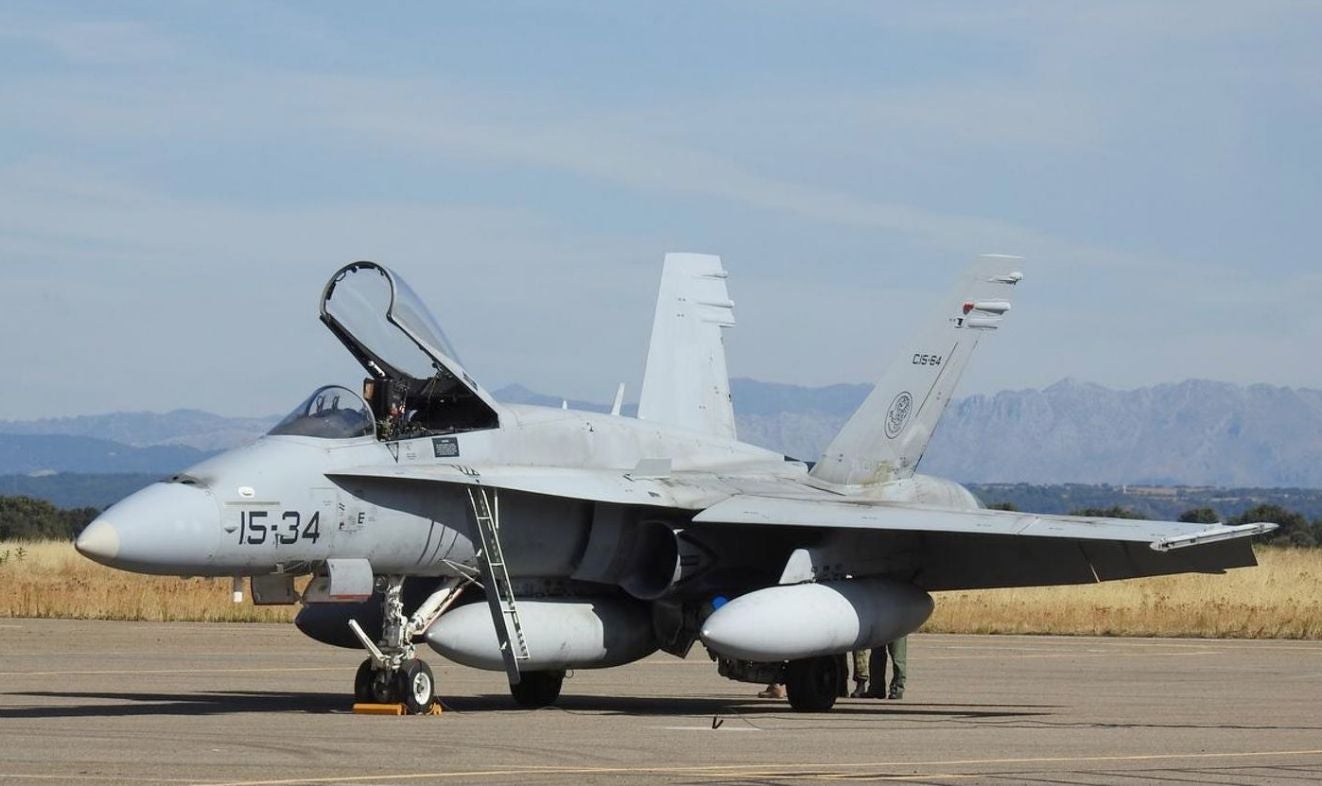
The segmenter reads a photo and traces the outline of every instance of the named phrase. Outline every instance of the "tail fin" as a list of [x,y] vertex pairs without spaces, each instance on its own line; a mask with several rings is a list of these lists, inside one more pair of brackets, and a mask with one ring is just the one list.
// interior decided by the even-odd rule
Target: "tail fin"
[[839,484],[870,484],[911,477],[982,334],[997,328],[1010,307],[1010,294],[1022,278],[1020,258],[998,255],[981,256],[965,273],[954,298],[944,304],[938,318],[905,347],[904,353],[893,363],[871,393],[830,444],[810,474],[821,480]]
[[722,330],[734,324],[733,307],[726,288],[726,273],[718,256],[669,252],[665,258],[638,410],[638,418],[734,439],[735,430]]

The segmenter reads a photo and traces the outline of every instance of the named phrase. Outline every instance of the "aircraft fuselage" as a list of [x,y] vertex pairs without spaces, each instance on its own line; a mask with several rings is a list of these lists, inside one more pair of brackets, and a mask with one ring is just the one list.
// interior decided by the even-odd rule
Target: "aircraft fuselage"
[[[499,428],[386,442],[369,435],[346,440],[272,435],[205,461],[134,494],[105,511],[80,539],[80,549],[91,558],[125,570],[172,575],[227,576],[306,571],[306,566],[331,558],[367,558],[376,572],[426,576],[456,575],[453,563],[472,564],[475,549],[469,504],[464,487],[422,483],[410,490],[366,475],[342,474],[366,467],[414,469],[432,467],[479,474],[484,467],[518,464],[534,471],[600,469],[626,474],[650,460],[666,460],[673,471],[739,471],[745,484],[752,469],[771,479],[806,478],[806,466],[764,449],[618,416],[532,406],[508,407]],[[563,497],[506,494],[501,512],[506,551],[522,576],[567,576],[573,572],[593,522],[592,503]]]

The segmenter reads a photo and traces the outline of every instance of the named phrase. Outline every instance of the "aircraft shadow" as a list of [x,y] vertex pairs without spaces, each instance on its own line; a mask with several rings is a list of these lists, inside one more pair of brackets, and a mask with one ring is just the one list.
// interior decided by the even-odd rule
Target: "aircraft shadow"
[[[796,713],[785,703],[755,699],[705,698],[653,696],[644,697],[563,695],[548,711],[633,716],[737,716],[745,718],[762,717],[815,717],[811,714]],[[898,702],[854,702],[841,700],[827,714],[838,717],[915,716],[930,716],[960,719],[1024,718],[1048,715],[1057,707],[1050,705],[932,705]],[[528,711],[515,706],[507,694],[482,694],[475,696],[441,697],[445,707],[460,712]]]
[[0,695],[37,697],[61,699],[91,699],[118,702],[113,704],[48,705],[29,707],[0,707],[0,718],[49,718],[216,715],[253,712],[266,713],[286,713],[293,712],[316,713],[344,712],[350,710],[352,699],[342,694],[322,694],[295,692],[241,692],[237,691],[182,693],[41,691],[37,692],[13,692]]
[[[0,719],[153,716],[188,716],[248,713],[342,713],[350,710],[351,699],[342,693],[266,692],[225,691],[186,693],[34,691],[5,693],[0,695],[64,699],[100,700],[95,704],[47,705],[27,707],[0,707]],[[538,711],[646,717],[799,718],[805,719],[823,716],[795,713],[784,703],[753,699],[603,696],[562,696],[553,707],[532,711],[518,707],[507,694],[483,694],[475,696],[440,697],[445,709],[460,712],[521,712]],[[1053,705],[933,705],[891,702],[857,702],[841,701],[828,714],[835,718],[890,717],[932,717],[962,720],[1029,718],[1052,715]]]

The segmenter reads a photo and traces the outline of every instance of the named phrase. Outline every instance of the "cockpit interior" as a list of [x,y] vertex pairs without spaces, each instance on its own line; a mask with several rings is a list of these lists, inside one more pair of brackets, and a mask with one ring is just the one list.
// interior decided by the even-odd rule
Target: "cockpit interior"
[[371,410],[360,396],[347,388],[333,385],[320,388],[268,432],[272,435],[302,436],[329,439],[347,439],[368,436],[375,433],[375,419]]

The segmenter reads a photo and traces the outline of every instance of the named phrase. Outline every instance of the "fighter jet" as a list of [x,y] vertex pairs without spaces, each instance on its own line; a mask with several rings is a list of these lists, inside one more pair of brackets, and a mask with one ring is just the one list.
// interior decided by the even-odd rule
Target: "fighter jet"
[[155,483],[106,510],[75,541],[81,554],[115,568],[153,574],[232,577],[240,598],[245,577],[255,604],[303,604],[295,624],[314,639],[368,651],[353,681],[356,700],[400,702],[415,713],[432,707],[437,681],[416,650],[423,643],[454,663],[505,673],[514,699],[525,707],[546,706],[558,699],[566,670],[617,667],[661,650],[682,658],[700,641],[728,678],[750,682],[784,681],[794,710],[830,709],[845,680],[839,654],[875,646],[917,630],[933,611],[933,592],[959,589],[1076,584],[1185,572],[1217,573],[1255,563],[1249,538],[1275,528],[1270,522],[1232,526],[1048,515],[988,510],[961,484],[915,471],[977,343],[1003,326],[1023,277],[1017,257],[980,258],[893,363],[816,463],[807,462],[737,440],[722,334],[734,321],[724,267],[715,255],[668,254],[664,264],[636,418],[622,415],[619,394],[610,414],[499,403],[468,373],[436,320],[398,273],[372,262],[355,262],[335,271],[321,293],[320,318],[367,372],[359,388],[320,387],[262,438]]

